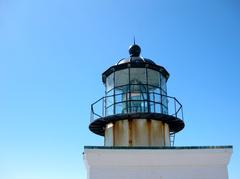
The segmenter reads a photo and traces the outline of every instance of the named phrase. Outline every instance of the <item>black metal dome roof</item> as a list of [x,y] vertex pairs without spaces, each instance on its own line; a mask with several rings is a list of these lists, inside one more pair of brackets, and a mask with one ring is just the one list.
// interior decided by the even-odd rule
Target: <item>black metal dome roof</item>
[[126,63],[146,63],[155,65],[155,63],[151,60],[146,58],[140,57],[130,57],[128,58],[124,58],[118,61],[119,62],[115,65],[118,65]]
[[118,65],[126,63],[143,63],[156,64],[151,60],[146,58],[140,57],[141,50],[140,46],[134,43],[134,44],[129,47],[129,51],[130,57],[128,58],[124,58],[117,62],[119,63],[115,64]]
[[151,60],[140,56],[141,50],[140,46],[136,45],[138,44],[134,44],[129,47],[129,51],[130,57],[121,59],[117,63],[106,70],[102,75],[103,82],[105,83],[106,77],[110,75],[112,72],[116,71],[130,67],[148,68],[156,70],[162,73],[166,78],[167,79],[169,78],[169,74],[165,68],[156,64],[155,62]]

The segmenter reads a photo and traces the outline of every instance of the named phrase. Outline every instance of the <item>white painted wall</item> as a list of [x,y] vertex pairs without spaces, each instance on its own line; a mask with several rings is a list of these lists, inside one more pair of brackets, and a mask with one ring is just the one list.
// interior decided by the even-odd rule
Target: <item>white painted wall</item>
[[226,149],[85,149],[84,154],[84,159],[88,173],[88,179],[228,179],[227,167],[233,150],[228,148]]

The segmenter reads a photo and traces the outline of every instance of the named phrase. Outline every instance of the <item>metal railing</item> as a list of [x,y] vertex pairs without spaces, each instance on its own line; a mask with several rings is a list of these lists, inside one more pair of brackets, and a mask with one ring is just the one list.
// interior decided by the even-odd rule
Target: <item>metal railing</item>
[[105,96],[101,98],[95,102],[91,105],[91,114],[90,121],[92,122],[97,119],[100,118],[112,115],[120,114],[143,113],[159,113],[163,114],[170,115],[183,120],[183,109],[181,103],[174,97],[168,96],[153,92],[149,92],[151,93],[139,93],[137,99],[135,95],[134,97],[136,98],[131,97],[134,95],[129,95],[129,93],[121,93],[121,94]]

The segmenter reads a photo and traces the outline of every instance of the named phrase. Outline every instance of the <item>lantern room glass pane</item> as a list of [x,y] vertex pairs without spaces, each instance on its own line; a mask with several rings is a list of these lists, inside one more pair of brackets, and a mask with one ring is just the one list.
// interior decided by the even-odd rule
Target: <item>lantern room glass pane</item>
[[115,111],[116,109],[115,113],[117,114],[120,114],[124,112],[123,109],[123,103],[116,103],[115,106]]
[[115,90],[115,94],[119,94],[128,92],[129,88],[129,85],[125,85],[123,86],[122,86],[114,88]]
[[130,83],[133,84],[146,84],[146,72],[145,68],[130,68]]
[[162,89],[161,94],[167,96],[167,93],[163,90]]
[[161,89],[165,92],[167,92],[166,79],[162,74],[161,76]]
[[106,103],[106,107],[108,107],[112,105],[113,105],[114,101],[114,100],[113,96],[107,96],[105,100],[107,101],[105,101]]
[[112,105],[106,108],[106,116],[111,115],[115,114],[114,113],[114,106]]
[[168,114],[168,101],[167,96],[163,95],[162,96],[162,113],[167,114]]
[[122,96],[124,95],[120,94],[116,94],[115,97],[115,103],[122,102],[123,101],[123,97]]
[[166,106],[162,106],[162,113],[164,114],[168,114],[168,108]]
[[106,91],[111,91],[109,90],[113,89],[114,85],[114,73],[113,73],[107,77],[106,82]]
[[149,103],[150,107],[150,112],[155,112],[155,103],[153,102],[151,102]]
[[131,92],[131,98],[129,99],[134,100],[139,100],[144,101],[142,100],[147,100],[147,93],[135,92]]
[[161,94],[159,93],[154,93],[155,95],[155,102],[160,103],[161,103]]
[[115,86],[119,86],[126,85],[129,83],[129,78],[128,69],[123,69],[125,70],[120,70],[115,72]]
[[155,103],[155,112],[157,113],[161,113],[161,104],[159,103]]
[[113,96],[114,92],[114,89],[110,89],[112,90],[107,91],[106,96]]
[[159,87],[160,85],[160,76],[159,72],[151,69],[148,69],[148,85],[155,86],[155,87]]
[[130,86],[130,90],[131,92],[135,92],[144,93],[145,92],[146,94],[147,90],[147,85],[139,85],[133,84],[131,85]]

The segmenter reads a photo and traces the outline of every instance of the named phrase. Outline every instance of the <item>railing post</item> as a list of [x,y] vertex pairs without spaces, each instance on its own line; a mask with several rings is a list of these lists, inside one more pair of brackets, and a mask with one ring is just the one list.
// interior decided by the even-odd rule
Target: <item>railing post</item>
[[91,114],[90,121],[91,123],[94,119],[94,114],[93,107],[93,103],[91,106]]

